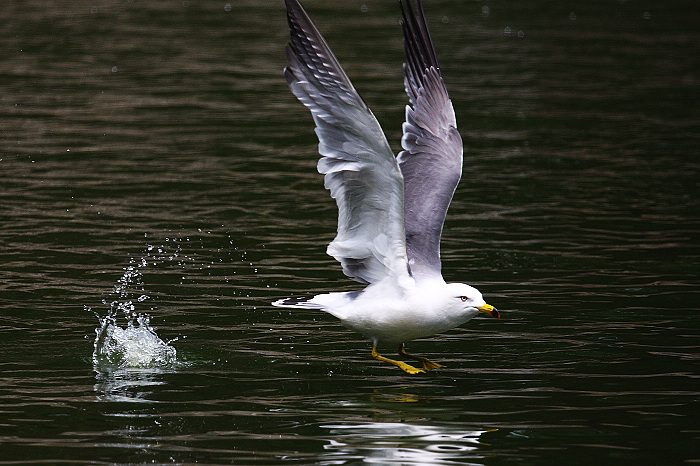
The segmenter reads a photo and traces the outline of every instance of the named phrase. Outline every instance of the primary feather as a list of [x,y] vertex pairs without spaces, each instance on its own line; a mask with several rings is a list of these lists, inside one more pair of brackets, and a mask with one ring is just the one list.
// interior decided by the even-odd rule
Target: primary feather
[[322,157],[318,163],[318,171],[325,175],[325,186],[337,202],[339,213],[337,236],[328,247],[328,253],[340,262],[346,275],[364,284],[375,283],[389,276],[407,275],[403,203],[403,177],[393,153],[377,120],[352,85],[325,41],[301,6],[297,1],[287,0],[288,21],[291,33],[291,41],[287,47],[288,66],[285,75],[293,93],[312,113],[319,141],[319,152]]
[[406,8],[401,1],[406,62],[404,66],[404,81],[410,104],[406,106],[406,120],[403,126],[402,148],[398,160],[404,179],[405,226],[408,258],[412,275],[418,280],[441,278],[440,240],[447,211],[461,176],[463,151],[461,138],[457,130],[455,114],[442,77],[431,37],[426,24],[421,1],[417,2],[418,18],[414,13],[411,3],[407,0]]

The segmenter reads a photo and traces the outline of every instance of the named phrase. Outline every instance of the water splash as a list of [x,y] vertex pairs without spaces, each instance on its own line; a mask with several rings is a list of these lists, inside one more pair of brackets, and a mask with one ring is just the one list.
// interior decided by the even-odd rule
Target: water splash
[[[96,337],[94,345],[93,362],[100,367],[108,366],[121,368],[130,367],[138,368],[161,367],[170,365],[176,361],[176,349],[170,345],[171,341],[164,342],[157,334],[154,328],[150,326],[150,316],[146,314],[137,314],[135,318],[128,319],[126,328],[122,328],[117,325],[116,318],[112,315],[108,315],[101,319],[101,327],[96,330]],[[109,308],[111,313],[113,308]]]
[[[169,344],[176,340],[164,341],[157,335],[155,328],[150,325],[150,314],[137,311],[137,306],[151,298],[144,291],[142,269],[148,265],[150,260],[153,264],[166,260],[175,260],[180,248],[170,255],[161,247],[157,248],[149,244],[145,256],[137,260],[132,259],[130,265],[124,268],[124,273],[115,285],[109,300],[105,299],[102,303],[109,306],[106,316],[101,317],[96,311],[95,315],[100,320],[100,327],[96,329],[96,337],[94,342],[93,363],[100,368],[144,368],[167,367],[177,362],[176,349]],[[126,327],[122,328],[118,323],[120,316],[126,321]],[[86,306],[86,310],[92,309]]]

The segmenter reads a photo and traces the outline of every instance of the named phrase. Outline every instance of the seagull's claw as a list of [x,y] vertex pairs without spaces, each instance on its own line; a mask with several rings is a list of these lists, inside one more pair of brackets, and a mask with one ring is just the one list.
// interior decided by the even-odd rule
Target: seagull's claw
[[406,352],[403,344],[399,344],[399,354],[403,356],[420,362],[425,370],[428,371],[443,367],[445,366],[434,362],[424,357],[413,355]]
[[[405,372],[409,374],[413,374],[424,373],[425,371],[417,368],[404,362],[399,361],[395,361],[398,363],[396,365]],[[431,369],[426,369],[429,370]]]
[[377,352],[376,345],[373,345],[372,350],[372,356],[376,359],[380,361],[387,362],[394,365],[398,367],[408,374],[413,374],[424,373],[425,371],[417,368],[404,362],[390,359],[385,357],[381,355]]
[[439,364],[429,360],[425,358],[421,358],[421,362],[423,366],[424,369],[428,371],[444,367],[444,365]]

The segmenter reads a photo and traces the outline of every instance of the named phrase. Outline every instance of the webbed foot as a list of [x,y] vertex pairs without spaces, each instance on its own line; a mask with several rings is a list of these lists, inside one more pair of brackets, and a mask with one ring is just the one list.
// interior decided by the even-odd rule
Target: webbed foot
[[[380,361],[387,362],[394,365],[398,367],[405,372],[409,374],[413,374],[424,373],[424,371],[404,362],[390,359],[383,356],[378,353],[376,349],[376,345],[373,344],[372,351],[372,356],[376,359]],[[426,363],[423,363],[424,368]]]
[[399,354],[403,356],[420,362],[425,370],[428,371],[443,367],[443,365],[437,363],[430,360],[426,358],[410,354],[405,351],[403,344],[399,344]]

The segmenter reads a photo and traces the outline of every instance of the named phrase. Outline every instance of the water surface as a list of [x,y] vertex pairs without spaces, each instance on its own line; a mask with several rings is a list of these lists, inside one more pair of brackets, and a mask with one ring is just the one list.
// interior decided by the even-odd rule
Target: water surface
[[[416,378],[370,358],[368,343],[321,312],[278,310],[269,303],[282,297],[356,288],[324,250],[334,235],[336,209],[315,169],[317,144],[309,115],[288,90],[282,74],[287,33],[282,2],[27,2],[3,3],[0,76],[0,463],[346,464],[364,462],[410,464],[672,464],[700,462],[700,321],[698,302],[700,208],[699,195],[698,37],[693,3],[609,2],[584,7],[577,3],[426,1],[427,13],[465,144],[464,176],[449,213],[442,248],[445,278],[473,284],[502,312],[502,320],[480,318],[446,334],[411,343],[410,349],[447,366]],[[307,7],[398,151],[404,103],[399,12],[394,2],[309,2]],[[135,263],[142,278],[129,289],[136,313],[149,313],[151,329],[177,350],[177,362],[153,367],[119,367],[93,363],[95,331],[114,297],[115,285]]]

